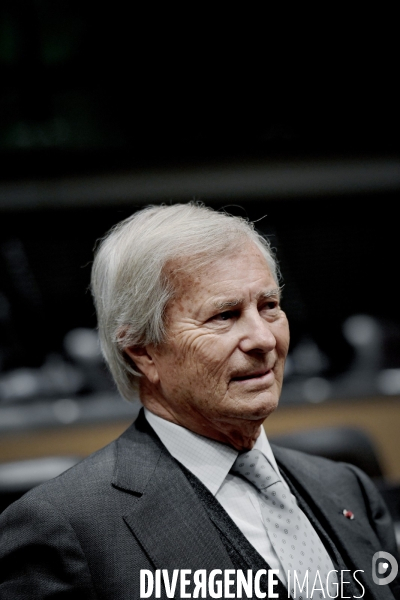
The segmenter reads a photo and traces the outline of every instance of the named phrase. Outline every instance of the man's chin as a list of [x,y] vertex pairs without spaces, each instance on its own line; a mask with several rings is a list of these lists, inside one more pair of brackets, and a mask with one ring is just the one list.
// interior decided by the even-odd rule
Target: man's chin
[[253,398],[246,401],[242,401],[237,404],[231,414],[231,417],[237,419],[253,421],[263,421],[277,408],[279,401],[279,396],[266,391],[258,394]]

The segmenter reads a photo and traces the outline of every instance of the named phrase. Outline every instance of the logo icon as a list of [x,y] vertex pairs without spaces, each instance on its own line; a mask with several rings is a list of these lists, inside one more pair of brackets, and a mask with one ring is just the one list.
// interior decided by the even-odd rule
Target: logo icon
[[375,553],[372,559],[372,577],[375,584],[380,585],[386,585],[392,582],[396,578],[398,571],[398,564],[396,560],[390,553],[384,551],[380,551]]

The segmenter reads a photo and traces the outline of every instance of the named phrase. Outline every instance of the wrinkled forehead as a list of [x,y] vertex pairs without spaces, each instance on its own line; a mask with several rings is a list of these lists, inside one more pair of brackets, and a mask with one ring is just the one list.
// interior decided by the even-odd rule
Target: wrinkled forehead
[[193,293],[207,295],[210,291],[210,281],[215,279],[214,274],[220,273],[238,275],[237,281],[240,287],[240,274],[235,273],[234,266],[235,261],[239,260],[250,267],[255,265],[265,272],[276,288],[279,287],[275,277],[271,270],[264,252],[255,244],[247,240],[245,244],[225,250],[217,255],[210,251],[190,257],[181,256],[167,262],[165,269],[165,274],[172,289],[172,298],[176,300],[189,298]]

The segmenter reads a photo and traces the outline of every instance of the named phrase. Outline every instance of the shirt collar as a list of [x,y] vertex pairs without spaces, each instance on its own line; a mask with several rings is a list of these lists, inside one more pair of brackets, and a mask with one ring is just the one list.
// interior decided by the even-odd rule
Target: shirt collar
[[[196,476],[209,490],[215,496],[225,479],[238,455],[238,451],[227,445],[195,433],[183,427],[168,421],[154,414],[145,408],[144,412],[147,420],[171,455]],[[279,475],[279,471],[264,429],[262,426],[261,432],[256,441],[254,448],[260,450],[271,463]]]

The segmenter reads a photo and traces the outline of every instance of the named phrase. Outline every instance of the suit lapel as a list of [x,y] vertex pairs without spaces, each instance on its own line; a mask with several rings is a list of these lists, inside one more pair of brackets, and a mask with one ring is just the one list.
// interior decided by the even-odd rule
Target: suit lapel
[[116,470],[113,485],[132,494],[131,510],[124,516],[124,520],[143,547],[156,568],[175,569],[232,569],[232,563],[218,535],[206,514],[200,502],[178,464],[166,450],[141,414],[137,420],[118,441]]
[[[388,586],[378,586],[373,583],[371,572],[372,558],[377,549],[371,540],[371,526],[365,513],[365,505],[360,505],[360,500],[356,498],[350,498],[345,489],[335,488],[327,488],[323,483],[325,479],[319,465],[312,461],[305,461],[303,456],[291,451],[271,445],[279,466],[305,499],[314,512],[314,517],[318,518],[320,523],[335,544],[348,568],[353,572],[359,568],[365,573],[358,573],[357,577],[375,598],[392,600],[393,596]],[[346,518],[343,514],[343,509],[352,510],[357,515],[353,520]]]

